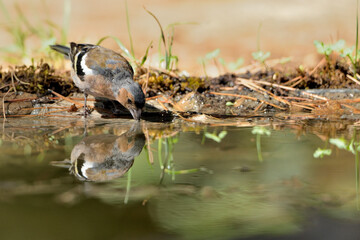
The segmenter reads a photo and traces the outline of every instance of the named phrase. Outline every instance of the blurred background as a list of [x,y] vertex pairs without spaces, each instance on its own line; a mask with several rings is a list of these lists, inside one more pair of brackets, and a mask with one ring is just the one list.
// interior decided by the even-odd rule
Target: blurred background
[[[251,53],[258,50],[258,41],[261,50],[272,53],[270,58],[292,57],[294,62],[308,66],[314,66],[319,61],[313,41],[318,40],[331,43],[343,38],[349,46],[355,44],[356,18],[356,0],[335,1],[317,0],[196,0],[171,1],[167,0],[132,0],[127,2],[129,20],[135,57],[140,60],[152,40],[154,46],[149,52],[149,60],[153,62],[159,62],[157,57],[160,37],[160,30],[154,18],[145,11],[144,6],[155,15],[161,23],[164,29],[170,24],[180,23],[174,27],[172,54],[178,57],[178,66],[180,70],[185,70],[192,74],[202,74],[202,68],[199,59],[215,49],[219,49],[218,56],[222,58],[227,62],[235,62],[240,58],[244,59],[243,65],[253,62]],[[131,48],[127,26],[125,0],[111,0],[94,1],[78,0],[74,1],[68,0],[1,0],[0,29],[0,50],[2,65],[24,62],[30,64],[33,57],[35,62],[39,60],[41,55],[33,49],[48,51],[45,46],[52,43],[80,42],[95,43],[105,36],[115,36],[129,49]],[[101,45],[120,51],[119,47],[113,39],[106,39]],[[23,51],[19,58],[17,51]],[[165,31],[171,35],[171,30]]]

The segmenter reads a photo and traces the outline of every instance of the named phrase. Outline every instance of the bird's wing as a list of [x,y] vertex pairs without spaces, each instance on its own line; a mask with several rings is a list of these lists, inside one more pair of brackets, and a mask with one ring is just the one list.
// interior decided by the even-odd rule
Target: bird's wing
[[133,70],[131,66],[127,60],[121,55],[109,49],[104,48],[99,46],[96,46],[88,51],[88,53],[83,58],[84,63],[81,66],[87,65],[85,66],[90,69],[94,75],[100,74],[106,77],[112,77],[120,73],[127,75],[132,78],[133,76]]

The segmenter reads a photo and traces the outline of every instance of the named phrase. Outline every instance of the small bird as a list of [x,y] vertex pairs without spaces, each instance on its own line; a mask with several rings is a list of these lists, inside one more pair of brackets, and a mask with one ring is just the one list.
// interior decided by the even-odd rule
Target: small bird
[[84,92],[85,99],[84,104],[86,115],[86,100],[89,93],[95,97],[104,98],[117,101],[129,110],[134,119],[140,120],[141,112],[145,104],[145,96],[139,84],[133,81],[133,76],[134,72],[128,61],[120,54],[114,51],[97,45],[87,44],[79,44],[71,42],[69,47],[61,45],[50,45],[51,48],[56,51],[61,53],[70,58],[72,65],[71,75],[75,84],[80,90]]

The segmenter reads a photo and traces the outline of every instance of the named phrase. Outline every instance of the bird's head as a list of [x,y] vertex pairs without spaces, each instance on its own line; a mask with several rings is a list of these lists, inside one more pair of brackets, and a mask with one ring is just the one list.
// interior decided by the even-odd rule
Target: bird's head
[[145,104],[145,96],[139,84],[135,82],[132,82],[132,83],[123,87],[118,90],[116,98],[118,102],[120,102],[123,106],[129,110],[134,119],[139,120],[140,120],[141,113],[143,108]]

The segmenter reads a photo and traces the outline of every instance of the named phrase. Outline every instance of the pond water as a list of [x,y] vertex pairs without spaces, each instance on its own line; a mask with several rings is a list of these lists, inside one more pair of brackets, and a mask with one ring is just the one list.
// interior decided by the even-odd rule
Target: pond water
[[269,119],[245,119],[234,127],[196,125],[188,122],[158,123],[142,122],[138,124],[131,120],[88,121],[85,132],[82,120],[38,120],[11,119],[2,126],[0,142],[0,239],[7,239],[275,239],[360,239],[359,167],[357,154],[358,138],[355,125],[344,121],[339,122],[308,121],[299,123],[293,122],[275,122]]

